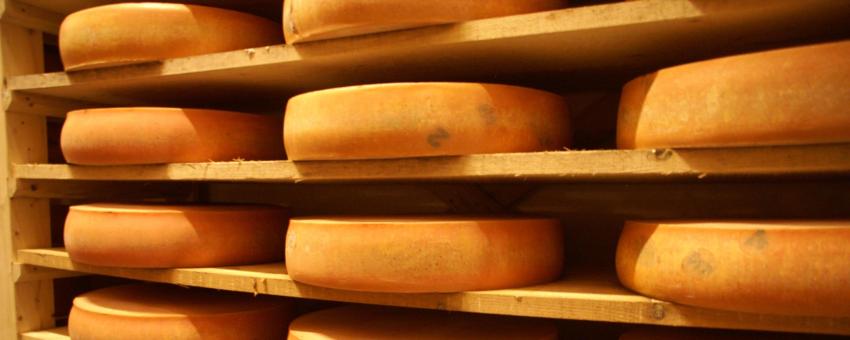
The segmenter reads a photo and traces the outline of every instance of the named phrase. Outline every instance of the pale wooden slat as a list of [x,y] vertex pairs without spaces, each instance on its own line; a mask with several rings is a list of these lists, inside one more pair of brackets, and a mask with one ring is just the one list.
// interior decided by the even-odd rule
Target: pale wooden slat
[[70,340],[70,337],[68,333],[68,329],[65,327],[60,327],[62,328],[57,328],[46,330],[25,333],[21,334],[21,340]]
[[462,23],[289,46],[284,45],[165,60],[161,62],[71,73],[53,73],[9,78],[10,90],[112,105],[180,105],[279,111],[287,95],[321,88],[373,82],[443,80],[476,80],[494,82],[521,82],[549,88],[585,88],[602,79],[605,86],[617,86],[626,78],[661,67],[721,55],[818,40],[847,38],[850,33],[850,2],[825,0],[640,0],[473,21]]
[[291,182],[378,181],[417,180],[545,180],[549,181],[694,180],[734,176],[823,175],[847,174],[850,170],[850,144],[702,149],[610,150],[501,154],[385,160],[351,161],[316,161],[302,162],[280,161],[192,163],[162,165],[98,167],[40,164],[18,164],[13,166],[13,174],[17,179],[38,180],[149,180]]
[[60,24],[64,16],[58,13],[28,4],[26,1],[10,0],[0,0],[2,9],[2,20],[19,26],[44,32],[49,33],[54,35],[58,34]]
[[526,288],[446,294],[391,294],[354,292],[328,289],[296,283],[287,274],[283,263],[221,268],[174,269],[129,269],[101,267],[74,263],[63,249],[32,249],[18,251],[19,260],[27,264],[53,268],[136,279],[226,290],[314,299],[471,312],[495,314],[662,325],[843,334],[850,334],[850,318],[799,317],[726,312],[678,305],[639,296],[621,287],[613,276],[594,273],[572,275],[554,283]]

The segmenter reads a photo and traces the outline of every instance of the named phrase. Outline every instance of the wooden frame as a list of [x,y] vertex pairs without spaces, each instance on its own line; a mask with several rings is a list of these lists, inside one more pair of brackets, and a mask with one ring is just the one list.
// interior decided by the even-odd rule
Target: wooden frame
[[[89,200],[144,200],[287,203],[303,213],[328,213],[320,208],[354,193],[367,198],[349,206],[345,212],[448,212],[467,213],[510,212],[618,218],[705,217],[705,205],[716,205],[715,217],[753,217],[758,216],[823,218],[850,217],[845,208],[850,196],[846,179],[850,173],[850,144],[673,150],[599,150],[344,162],[235,162],[109,167],[84,167],[48,163],[47,119],[61,119],[68,110],[115,105],[185,105],[243,109],[258,112],[280,112],[286,96],[303,91],[362,82],[428,80],[487,80],[528,84],[560,91],[589,87],[611,90],[630,77],[661,66],[730,53],[850,37],[850,2],[822,0],[734,1],[648,0],[595,5],[292,46],[277,46],[166,60],[159,62],[72,73],[42,73],[44,34],[56,34],[60,20],[70,11],[115,0],[0,0],[3,90],[0,118],[2,176],[0,209],[0,282],[0,339],[68,339],[63,329],[54,329],[53,280],[87,273],[229,290],[315,299],[553,318],[677,326],[807,332],[850,335],[850,318],[794,317],[725,312],[678,305],[639,296],[622,288],[610,274],[578,276],[544,286],[500,291],[418,295],[354,293],[304,286],[291,281],[281,263],[245,267],[160,270],[128,270],[74,264],[63,250],[50,247],[50,200],[70,203]],[[263,13],[279,4],[280,0],[215,0],[216,5]],[[224,99],[209,100],[219,90],[232,94]],[[729,202],[719,202],[710,193],[719,191]],[[771,202],[758,201],[766,192],[777,198]],[[296,199],[305,193],[317,194],[313,199]],[[653,193],[653,199],[633,202]]]

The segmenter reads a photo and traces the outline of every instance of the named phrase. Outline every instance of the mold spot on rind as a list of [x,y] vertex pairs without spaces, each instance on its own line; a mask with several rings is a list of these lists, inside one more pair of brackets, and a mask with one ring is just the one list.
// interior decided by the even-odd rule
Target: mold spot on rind
[[450,133],[441,127],[437,127],[432,133],[428,135],[427,140],[428,144],[435,148],[439,148],[441,145],[443,140],[450,138]]
[[690,274],[694,274],[703,277],[709,276],[713,273],[714,269],[711,263],[713,257],[709,251],[705,249],[700,249],[690,253],[690,254],[683,259],[681,266],[683,271]]

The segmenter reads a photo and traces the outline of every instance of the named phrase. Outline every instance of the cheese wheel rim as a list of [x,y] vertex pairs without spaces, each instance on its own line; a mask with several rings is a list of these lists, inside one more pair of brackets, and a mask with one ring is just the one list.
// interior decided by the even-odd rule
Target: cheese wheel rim
[[93,7],[70,14],[61,24],[59,35],[60,52],[66,70],[70,71],[151,61],[278,44],[283,41],[278,24],[270,20],[242,12],[197,5],[149,2],[113,4]]
[[319,311],[303,315],[293,321],[290,326],[289,340],[348,339],[418,339],[422,340],[463,339],[498,339],[502,340],[515,339],[553,340],[558,338],[558,330],[554,323],[548,320],[439,311],[356,305],[348,305]]
[[285,209],[272,206],[228,206],[218,207],[93,204],[71,207],[65,222],[64,238],[66,249],[74,262],[110,267],[151,268],[206,267],[276,262],[283,260],[287,217]]
[[811,144],[850,142],[850,115],[844,114],[850,104],[850,40],[827,43],[745,54],[703,61],[668,68],[634,79],[623,87],[618,118],[617,143],[622,149],[673,147],[689,148],[739,146]]
[[285,158],[283,147],[280,143],[280,117],[260,115],[218,110],[158,107],[131,107],[76,110],[68,113],[60,135],[60,146],[68,163],[86,165],[126,165],[245,160],[268,160]]
[[416,157],[449,156],[489,153],[527,152],[562,150],[569,145],[571,137],[569,112],[564,98],[546,91],[514,86],[493,84],[424,82],[420,83],[394,83],[353,86],[312,92],[299,95],[289,100],[284,118],[284,141],[290,160],[372,159]]
[[557,220],[528,218],[504,219],[471,219],[431,218],[424,221],[410,222],[411,217],[394,222],[376,218],[321,219],[297,218],[291,220],[287,236],[286,252],[288,273],[295,281],[323,287],[359,291],[413,293],[418,292],[451,292],[508,288],[534,285],[552,281],[559,277],[563,268],[564,247],[563,230]]
[[543,11],[558,9],[566,5],[567,0],[492,0],[488,1],[462,0],[441,2],[425,1],[387,0],[286,0],[284,4],[284,32],[288,43],[295,43],[360,35],[424,26]]
[[701,307],[742,312],[810,316],[849,316],[850,308],[844,302],[850,295],[850,271],[846,271],[846,261],[850,256],[850,251],[846,246],[850,240],[850,221],[628,221],[625,226],[618,244],[616,265],[619,279],[627,288],[658,299]]
[[293,315],[293,305],[290,300],[261,296],[257,297],[226,292],[214,292],[196,288],[190,289],[162,285],[144,284],[131,284],[101,289],[82,294],[74,299],[68,326],[71,337],[75,339],[105,340],[118,338],[131,340],[144,339],[227,339],[282,338],[286,333],[286,325]]

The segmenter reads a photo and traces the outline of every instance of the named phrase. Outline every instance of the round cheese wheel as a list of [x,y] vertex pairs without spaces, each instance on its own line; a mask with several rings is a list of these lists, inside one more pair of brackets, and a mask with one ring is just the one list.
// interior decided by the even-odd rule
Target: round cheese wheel
[[524,152],[552,150],[561,150],[569,145],[570,133],[569,113],[564,99],[558,95],[533,89],[502,85],[470,83],[396,83],[347,87],[307,93],[291,98],[287,105],[284,126],[284,140],[289,157],[295,160],[363,159],[458,155],[482,153]]
[[114,108],[79,110],[68,113],[62,129],[60,141],[63,154],[69,163],[87,165],[116,165],[247,160],[260,160],[281,159],[285,157],[281,143],[280,118],[275,116],[265,116],[215,110],[141,107],[137,108]]
[[387,308],[371,306],[352,305],[319,311],[304,315],[291,322],[288,340],[326,340],[330,339],[343,340],[367,339],[376,340],[411,339],[425,340],[462,339],[497,339],[501,340],[516,339],[531,340],[558,339],[558,329],[550,320],[523,318],[515,318],[499,316],[397,308]]
[[287,325],[293,314],[293,306],[290,301],[277,298],[220,292],[194,288],[190,289],[172,286],[145,284],[134,284],[101,289],[78,296],[74,299],[68,323],[70,339],[103,340],[121,339],[126,340],[189,340],[214,339],[218,340],[265,339],[283,339],[287,331]]
[[221,266],[281,261],[283,257],[287,216],[282,208],[267,206],[173,206],[93,204],[72,206],[65,221],[64,238],[65,246],[72,260],[76,262],[102,266],[148,268],[199,267]]
[[677,222],[627,222],[620,238],[616,258],[617,275],[625,286],[647,296],[678,303],[708,308],[757,313],[817,316],[850,316],[850,269],[850,221],[807,221]]
[[520,287],[548,282],[557,279],[562,271],[564,252],[563,230],[556,219],[494,218],[410,218],[338,218],[322,219],[300,218],[291,220],[287,234],[286,251],[288,273],[294,280],[313,285],[331,288],[361,291],[410,293],[419,292],[452,292]]
[[123,3],[90,8],[68,15],[61,25],[59,33],[59,48],[66,71],[153,61],[165,59],[278,44],[282,42],[279,25],[267,19],[239,12],[202,6],[165,3]]
[[465,21],[482,18],[494,17],[557,9],[566,5],[566,0],[490,0],[486,1],[474,0],[431,1],[387,0],[286,0],[284,4],[284,32],[288,43],[293,43],[404,29],[423,26]]
[[665,69],[633,80],[625,85],[621,98],[617,134],[618,146],[625,149],[642,148],[735,146],[828,143],[850,141],[850,115],[846,112],[850,104],[850,41],[837,42],[741,55],[693,63]]

